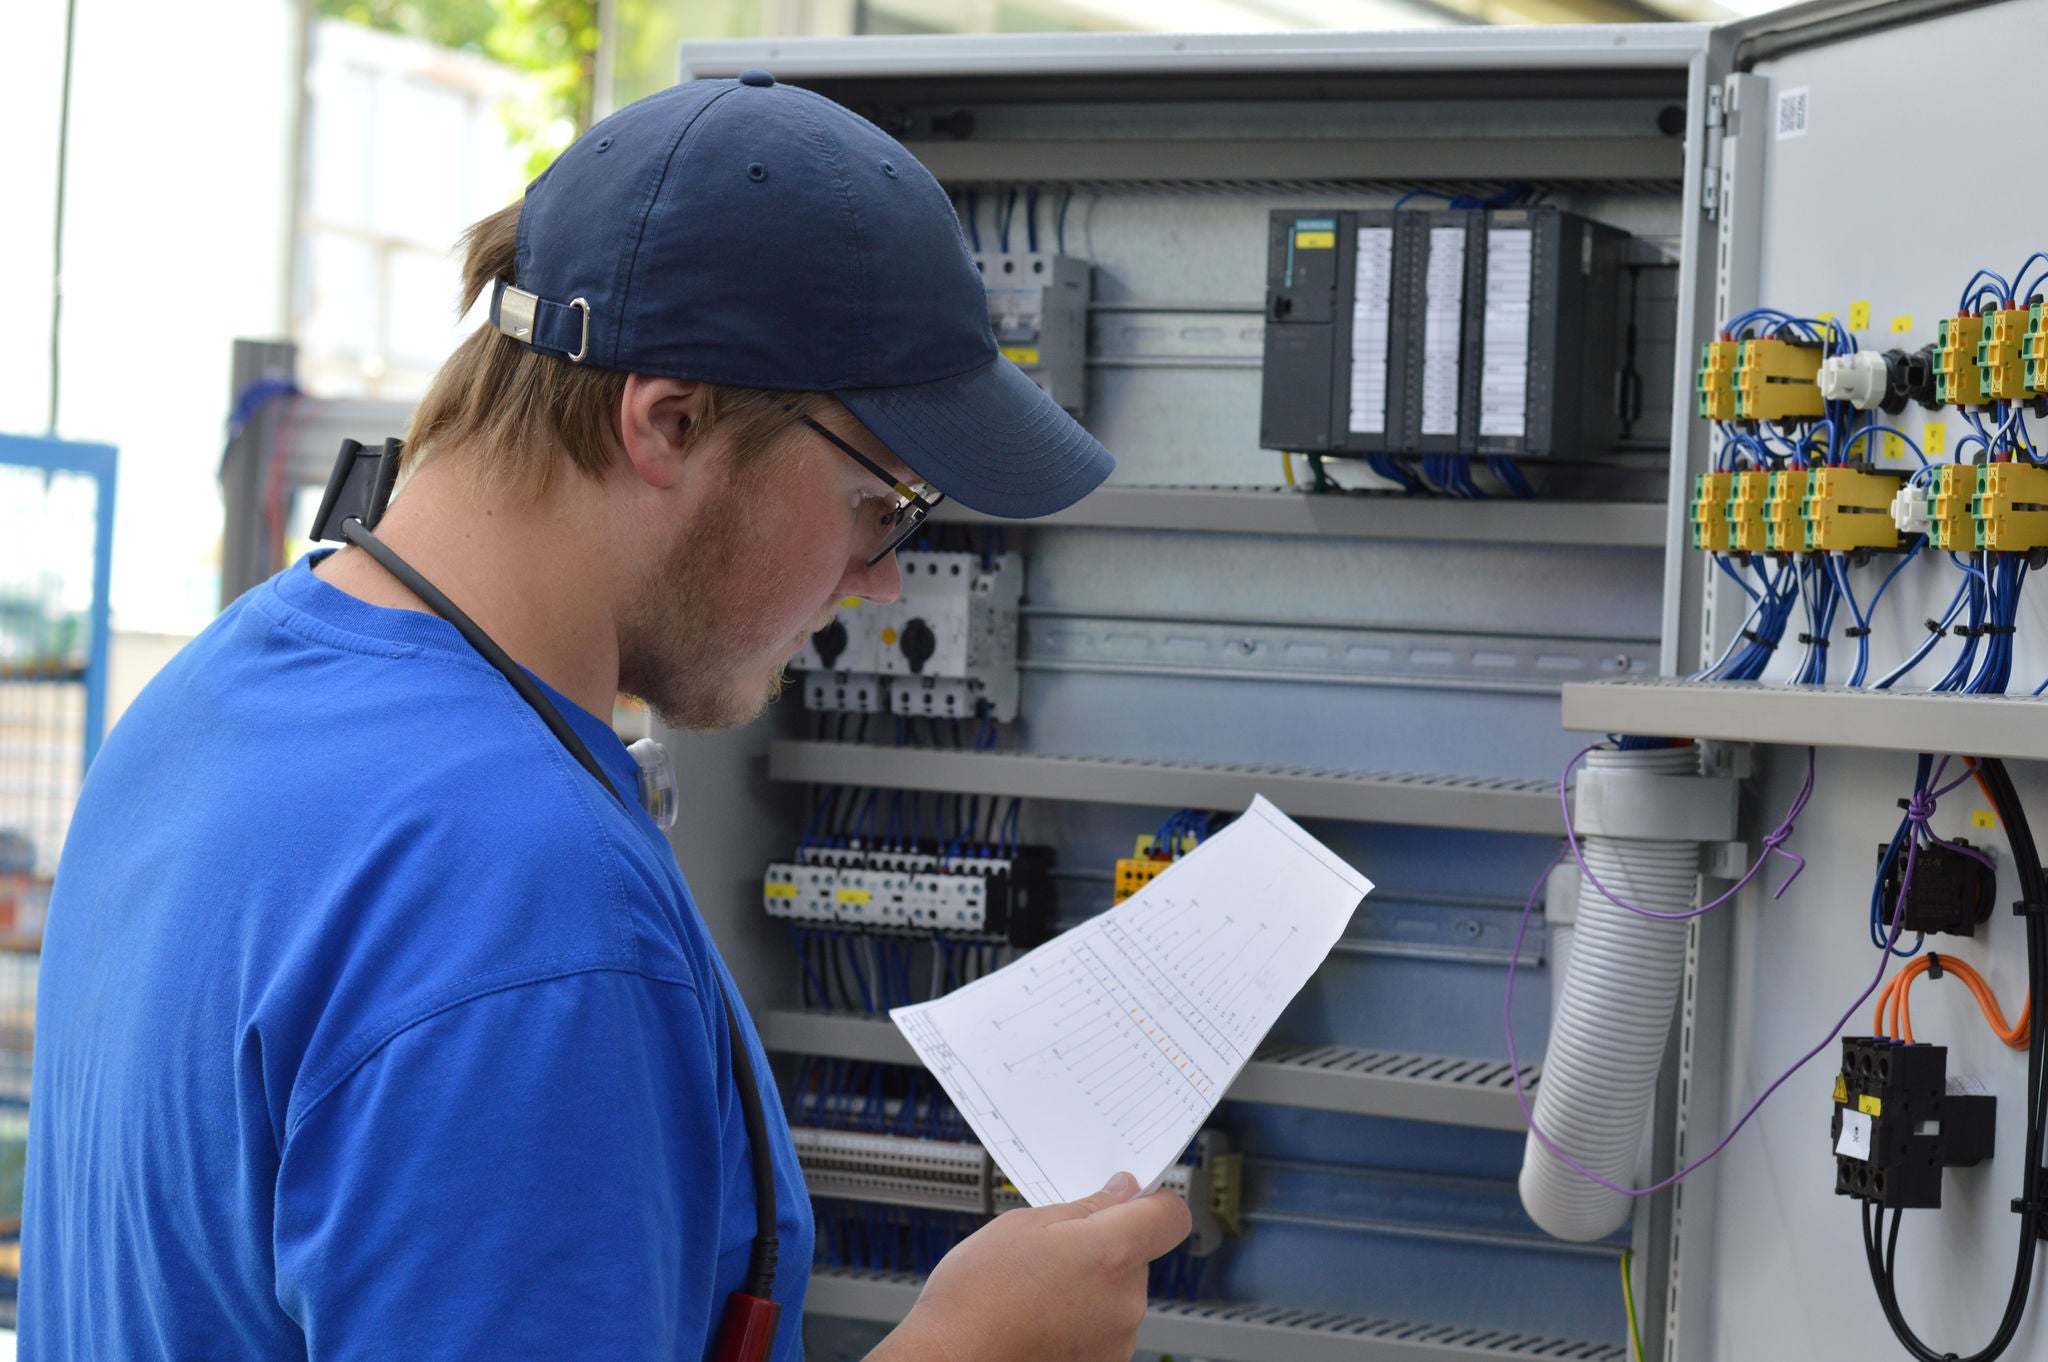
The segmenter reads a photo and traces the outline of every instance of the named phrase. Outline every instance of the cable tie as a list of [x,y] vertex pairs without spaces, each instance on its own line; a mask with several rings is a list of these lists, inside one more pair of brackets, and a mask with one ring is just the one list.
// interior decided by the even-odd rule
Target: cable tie
[[1829,641],[1826,637],[1813,635],[1805,633],[1800,633],[1797,640],[1803,644],[1825,648],[1829,645]]
[[1929,966],[1927,972],[1928,978],[1938,980],[1943,976],[1941,961],[1938,953],[1929,950],[1928,954]]
[[2004,625],[1984,625],[1977,632],[1988,635],[2008,635],[2016,632],[2016,626],[2009,624]]
[[1870,628],[1862,626],[1858,626],[1845,629],[1845,636],[1851,638],[1860,638],[1869,635],[1871,632]]
[[1945,631],[1945,627],[1937,620],[1930,618],[1924,621],[1924,623],[1929,632],[1935,635],[1942,635]]
[[2016,916],[2025,917],[2048,916],[2048,902],[2037,902],[2025,900],[2020,900],[2013,903],[2013,911]]
[[1743,629],[1742,635],[1767,651],[1774,651],[1777,645],[1776,641],[1768,640],[1750,629]]

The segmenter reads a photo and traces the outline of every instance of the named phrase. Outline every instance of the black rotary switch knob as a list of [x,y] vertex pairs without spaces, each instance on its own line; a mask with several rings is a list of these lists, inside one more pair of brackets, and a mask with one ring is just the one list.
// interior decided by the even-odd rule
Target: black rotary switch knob
[[930,625],[921,618],[914,618],[906,624],[901,634],[900,647],[913,675],[921,674],[923,667],[936,651],[936,636]]
[[823,668],[832,671],[834,662],[845,652],[849,642],[848,632],[843,622],[836,618],[813,635],[811,641]]

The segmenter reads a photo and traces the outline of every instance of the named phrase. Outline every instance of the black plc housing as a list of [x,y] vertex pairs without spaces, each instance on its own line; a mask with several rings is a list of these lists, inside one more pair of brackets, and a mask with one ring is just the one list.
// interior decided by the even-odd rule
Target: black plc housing
[[[1996,1099],[1993,1095],[1950,1093],[1947,1088],[1946,1047],[1906,1043],[1881,1037],[1843,1037],[1830,1137],[1836,1160],[1836,1193],[1890,1209],[1935,1209],[1941,1205],[1941,1172],[1946,1167],[1974,1165],[1993,1156]],[[1850,1122],[1868,1122],[1866,1157],[1844,1152],[1844,1127]]]
[[1541,208],[1411,212],[1278,209],[1270,215],[1260,444],[1265,448],[1332,454],[1380,453],[1539,457],[1605,452],[1620,435],[1617,384],[1622,364],[1621,287],[1627,234],[1572,213]]
[[1952,848],[1934,844],[1921,847],[1912,855],[1913,876],[1909,887],[1904,885],[1907,855],[1904,849],[1888,855],[1890,847],[1879,848],[1881,878],[1880,903],[1887,918],[1898,904],[1903,886],[1906,896],[1901,915],[1901,931],[1974,936],[1978,926],[1989,919],[1996,895],[1996,874],[1992,867],[1966,852],[1971,843],[1957,837]]

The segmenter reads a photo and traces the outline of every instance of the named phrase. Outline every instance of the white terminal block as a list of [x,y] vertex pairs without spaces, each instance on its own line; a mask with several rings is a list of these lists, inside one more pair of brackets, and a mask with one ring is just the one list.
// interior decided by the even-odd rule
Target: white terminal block
[[1878,407],[1886,395],[1889,384],[1888,367],[1882,353],[1863,351],[1848,355],[1831,356],[1823,360],[1816,381],[1826,401],[1845,401],[1858,410],[1868,411]]
[[877,673],[810,672],[803,677],[802,694],[805,708],[814,712],[874,714],[887,712],[889,701],[887,680]]
[[1893,522],[1902,535],[1927,533],[1930,525],[1930,513],[1925,489],[1909,483],[1900,487],[1892,500],[1890,509]]
[[774,863],[766,868],[763,879],[763,903],[767,916],[803,922],[832,922],[838,917],[836,894],[840,870],[832,865]]
[[1684,776],[1632,771],[1607,771],[1588,769],[1580,772],[1574,788],[1574,828],[1580,836],[1593,835],[1640,839],[1723,843],[1737,839],[1738,782],[1731,776]]

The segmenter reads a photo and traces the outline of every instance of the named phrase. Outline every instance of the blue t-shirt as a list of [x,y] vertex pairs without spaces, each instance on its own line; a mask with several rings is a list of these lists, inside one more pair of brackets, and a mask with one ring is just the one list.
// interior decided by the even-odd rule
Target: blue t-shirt
[[[721,1001],[732,997],[764,1091],[781,1213],[779,1360],[801,1357],[798,1320],[814,1237],[808,1202],[766,1059],[661,833],[638,807],[622,807],[573,759],[505,680],[439,617],[371,606],[318,580],[305,560],[237,601],[150,684],[111,734],[86,780],[55,882],[40,980],[20,1287],[20,1352],[25,1359],[203,1358],[702,1359],[730,1292],[741,1285],[756,1224],[750,1157]],[[634,799],[635,764],[605,723],[551,693],[624,796]]]

